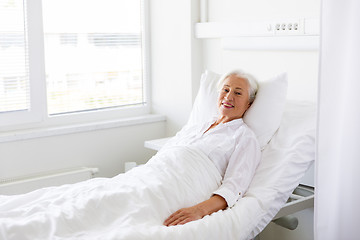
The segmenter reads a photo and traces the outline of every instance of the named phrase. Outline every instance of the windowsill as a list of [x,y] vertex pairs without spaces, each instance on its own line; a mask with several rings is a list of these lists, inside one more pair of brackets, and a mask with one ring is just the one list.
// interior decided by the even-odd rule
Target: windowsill
[[115,128],[143,124],[166,121],[166,117],[164,115],[152,114],[148,114],[137,117],[122,118],[120,119],[104,121],[88,123],[76,124],[61,126],[42,128],[36,128],[24,130],[16,131],[11,131],[0,134],[0,143],[17,141],[26,140],[37,138],[47,137],[54,136],[86,132],[106,129]]

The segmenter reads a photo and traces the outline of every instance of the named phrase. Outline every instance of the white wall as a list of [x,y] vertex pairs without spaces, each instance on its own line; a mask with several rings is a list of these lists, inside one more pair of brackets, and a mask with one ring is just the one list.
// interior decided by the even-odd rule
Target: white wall
[[45,171],[77,167],[79,166],[98,167],[100,171],[97,176],[102,177],[111,177],[124,171],[124,162],[129,161],[135,161],[140,164],[148,160],[155,152],[145,149],[143,144],[145,140],[153,139],[163,137],[165,133],[165,122],[151,123],[94,131],[33,139],[20,141],[0,143],[0,178],[6,178],[32,174]]
[[151,58],[152,100],[153,112],[167,115],[167,122],[166,133],[170,136],[176,133],[186,122],[191,110],[193,99],[197,90],[202,70],[201,65],[201,40],[194,39],[194,23],[198,21],[199,15],[199,5],[198,1],[184,0],[150,0],[151,32]]
[[[253,74],[261,81],[281,72],[284,71],[288,72],[289,82],[288,97],[294,99],[300,99],[316,101],[318,66],[318,51],[232,51],[221,50],[221,40],[217,39],[211,39],[209,40],[203,40],[204,48],[204,66],[211,70],[223,73],[234,68],[240,68]],[[307,0],[303,1],[299,0],[256,0],[252,1],[238,0],[225,0],[221,1],[213,0],[209,0],[209,21],[221,22],[252,21],[259,21],[279,19],[316,18],[320,18],[320,1]]]
[[[220,47],[219,40],[204,40],[205,50],[206,48],[205,66],[208,68],[221,73],[234,69],[239,68],[251,73],[257,77],[259,81],[265,80],[282,72],[288,72],[288,98],[306,100],[316,101],[317,87],[318,61],[318,52],[313,51],[299,52],[281,51],[283,52],[269,51],[214,51],[212,50]],[[207,59],[216,59],[215,62]]]

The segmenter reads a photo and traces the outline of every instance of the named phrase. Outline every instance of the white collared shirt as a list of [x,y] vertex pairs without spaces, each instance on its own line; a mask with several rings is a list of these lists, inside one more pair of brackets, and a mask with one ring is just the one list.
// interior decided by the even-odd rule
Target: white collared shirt
[[256,136],[248,126],[244,123],[242,119],[236,119],[229,122],[220,124],[204,133],[214,122],[215,120],[202,125],[185,126],[163,147],[174,146],[190,146],[198,148],[209,157],[219,171],[223,179],[220,187],[213,193],[223,197],[226,201],[229,207],[232,207],[239,198],[243,196],[249,185],[252,179],[260,160],[261,154],[260,148]]

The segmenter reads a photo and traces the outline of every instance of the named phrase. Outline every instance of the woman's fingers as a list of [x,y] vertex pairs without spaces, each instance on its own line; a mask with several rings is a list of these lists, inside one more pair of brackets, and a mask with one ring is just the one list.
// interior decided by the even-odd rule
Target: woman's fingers
[[195,220],[196,219],[192,220],[189,220],[191,219],[187,218],[183,220],[178,223],[177,225],[182,225]]
[[178,219],[179,215],[179,211],[181,210],[179,210],[169,216],[164,222],[163,224],[167,226],[169,225],[177,219]]
[[168,226],[172,225],[176,225],[177,222],[179,222],[179,219],[183,220],[182,217],[183,219],[182,209],[181,209],[177,211],[171,215],[165,220],[164,225]]
[[171,215],[165,220],[164,225],[169,226],[173,226],[187,223],[188,222],[200,219],[202,218],[202,216],[198,214],[197,209],[193,207],[189,207],[191,208],[184,208],[177,211]]
[[188,218],[184,216],[180,216],[180,217],[176,219],[167,226],[173,226],[178,225],[185,220],[188,219]]

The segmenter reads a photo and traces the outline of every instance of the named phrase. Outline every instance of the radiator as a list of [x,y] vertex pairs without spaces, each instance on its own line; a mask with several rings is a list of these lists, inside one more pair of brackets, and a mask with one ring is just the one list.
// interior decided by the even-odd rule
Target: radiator
[[54,171],[46,172],[30,175],[5,179],[0,179],[0,195],[10,195],[21,194],[29,192],[40,188],[74,183],[90,179],[98,172],[98,168],[79,167],[79,168],[66,169]]

